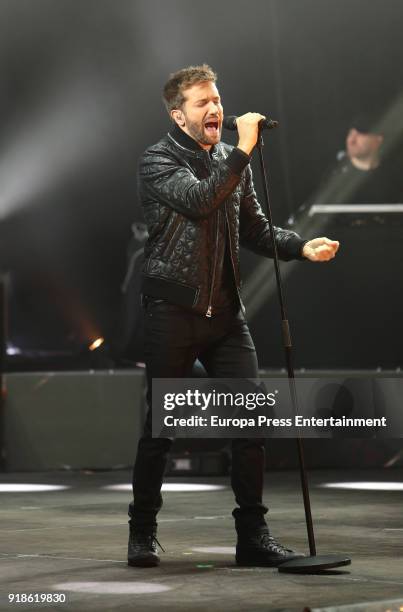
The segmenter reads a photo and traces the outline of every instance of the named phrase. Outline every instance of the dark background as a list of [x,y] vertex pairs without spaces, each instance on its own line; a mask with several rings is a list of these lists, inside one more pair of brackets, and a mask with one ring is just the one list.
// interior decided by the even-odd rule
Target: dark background
[[[219,75],[218,83],[227,115],[258,110],[280,121],[280,128],[267,136],[265,151],[271,182],[271,196],[275,223],[280,226],[309,198],[344,143],[345,133],[357,111],[370,108],[380,113],[391,105],[401,89],[403,5],[400,0],[263,0],[190,3],[184,0],[0,0],[1,123],[0,142],[0,260],[3,273],[7,275],[10,295],[9,336],[13,344],[25,348],[60,349],[84,345],[99,335],[112,335],[119,305],[119,289],[125,273],[127,244],[131,236],[130,223],[142,220],[136,191],[136,165],[141,152],[169,129],[169,121],[161,101],[161,89],[170,72],[189,64],[210,63]],[[383,314],[371,303],[355,306],[354,323],[357,339],[343,329],[345,318],[322,283],[323,272],[312,266],[307,283],[305,275],[292,274],[291,311],[300,348],[296,365],[311,367],[395,367],[401,364],[400,342],[390,349],[393,356],[378,363],[377,342],[372,342],[350,358],[351,346],[369,332],[374,317],[388,319],[400,313],[399,295],[393,295]],[[262,364],[277,367],[283,362],[275,331],[266,342],[264,335],[275,325],[276,306],[271,304],[268,312],[250,321]],[[323,328],[328,330],[339,316],[334,337],[322,338],[322,328],[310,332],[314,342],[306,342],[306,329],[312,329],[314,312],[328,312]],[[335,294],[342,292],[343,270],[330,263],[328,278]],[[359,263],[353,270],[359,281],[366,266],[362,250],[371,249],[371,242],[360,234]],[[371,263],[370,281],[376,284],[383,273],[382,248],[378,268]],[[246,276],[258,265],[253,256],[243,258]],[[345,252],[354,256],[354,236]],[[382,288],[382,303],[388,300],[388,286]],[[261,193],[257,166],[254,162],[257,189]],[[369,311],[361,328],[362,307]],[[332,345],[336,337],[340,341],[335,354]]]

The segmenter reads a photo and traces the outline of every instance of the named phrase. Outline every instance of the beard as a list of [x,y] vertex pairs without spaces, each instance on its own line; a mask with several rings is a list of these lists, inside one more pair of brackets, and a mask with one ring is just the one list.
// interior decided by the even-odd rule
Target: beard
[[220,139],[221,135],[221,130],[218,130],[218,134],[219,136],[218,140],[214,137],[210,136],[205,133],[204,125],[194,122],[189,121],[187,117],[186,127],[192,137],[198,142],[205,145],[213,145],[217,143]]

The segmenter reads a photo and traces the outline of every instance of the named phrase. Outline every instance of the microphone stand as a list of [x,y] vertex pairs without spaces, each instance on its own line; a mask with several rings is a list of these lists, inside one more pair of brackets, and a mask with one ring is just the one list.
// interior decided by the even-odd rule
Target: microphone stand
[[[296,439],[298,452],[300,474],[309,546],[310,556],[300,558],[283,563],[278,568],[279,572],[306,573],[317,573],[321,571],[351,564],[351,559],[343,555],[317,555],[311,509],[308,481],[306,471],[302,438],[298,435]],[[281,278],[277,246],[275,240],[274,229],[269,196],[267,176],[263,156],[263,148],[264,144],[262,132],[262,126],[260,126],[257,144],[261,169],[270,233],[273,245],[273,254],[276,282],[282,322],[282,333],[292,406],[294,415],[298,415],[298,401],[292,355],[292,346],[289,322],[287,318]]]

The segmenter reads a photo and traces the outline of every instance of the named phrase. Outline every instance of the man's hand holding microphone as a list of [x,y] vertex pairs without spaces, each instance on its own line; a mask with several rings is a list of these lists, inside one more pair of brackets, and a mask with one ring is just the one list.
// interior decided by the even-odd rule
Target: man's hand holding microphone
[[259,122],[267,118],[259,113],[250,112],[236,118],[236,123],[239,139],[237,147],[238,148],[248,155],[250,155],[257,142],[259,131]]

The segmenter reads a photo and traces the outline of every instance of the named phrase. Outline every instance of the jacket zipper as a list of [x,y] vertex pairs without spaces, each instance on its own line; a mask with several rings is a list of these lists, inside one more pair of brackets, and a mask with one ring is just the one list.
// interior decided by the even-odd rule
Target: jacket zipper
[[218,240],[219,218],[220,213],[217,209],[216,222],[216,233],[215,240],[214,261],[213,270],[210,290],[209,297],[209,304],[205,316],[209,318],[212,316],[212,298],[214,286],[216,267],[217,254]]
[[[205,317],[212,318],[212,308],[213,310],[212,299],[215,279],[216,267],[217,254],[218,240],[219,222],[220,216],[219,210],[218,209],[215,217],[216,221],[216,230],[215,243],[214,258],[214,262],[211,282],[208,307],[206,313]],[[212,165],[210,155],[207,151],[207,162],[210,172],[212,169]]]
[[245,312],[245,308],[241,298],[238,286],[237,279],[233,257],[232,247],[231,242],[230,229],[228,215],[227,207],[226,202],[224,205],[226,221],[226,232],[228,237],[230,254],[231,262],[233,270],[234,276],[235,285],[237,292],[239,301],[243,312]]

